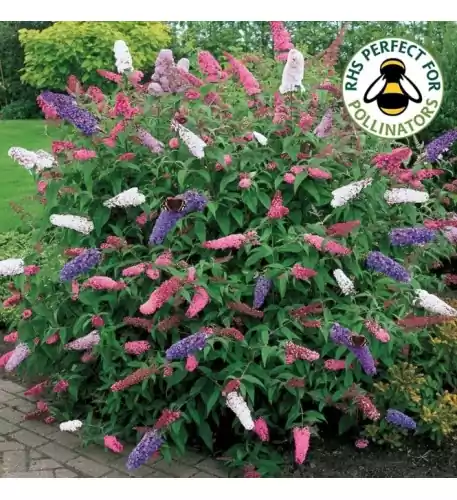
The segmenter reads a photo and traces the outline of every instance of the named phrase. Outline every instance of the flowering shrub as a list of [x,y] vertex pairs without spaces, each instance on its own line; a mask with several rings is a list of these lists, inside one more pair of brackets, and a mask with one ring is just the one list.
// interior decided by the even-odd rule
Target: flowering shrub
[[[356,130],[346,118],[337,84],[328,79],[342,35],[304,75],[303,59],[276,21],[272,28],[279,61],[246,65],[227,54],[228,66],[224,68],[207,52],[199,55],[199,76],[189,72],[186,63],[175,64],[169,50],[160,52],[150,84],[133,79],[129,69],[106,76],[113,81],[113,97],[81,87],[70,97],[43,92],[39,102],[50,120],[57,125],[51,165],[35,171],[46,213],[36,237],[52,225],[57,227],[66,264],[45,282],[40,272],[28,277],[0,262],[0,274],[11,276],[21,294],[18,344],[3,364],[8,371],[20,367],[43,380],[32,392],[48,401],[33,413],[36,418],[57,418],[68,432],[83,432],[86,440],[99,442],[116,451],[138,431],[142,436],[126,464],[129,469],[139,467],[155,453],[184,453],[186,445],[199,442],[211,450],[219,448],[224,433],[234,443],[226,453],[233,467],[244,468],[247,477],[277,475],[284,450],[301,465],[313,447],[313,438],[335,412],[339,415],[339,432],[352,431],[360,448],[393,430],[399,435],[430,431],[430,416],[425,419],[419,391],[424,375],[414,375],[409,386],[394,385],[401,371],[424,372],[434,395],[448,383],[455,387],[455,366],[446,374],[428,369],[440,357],[431,348],[427,326],[453,319],[457,311],[433,294],[445,287],[428,269],[453,250],[445,231],[456,222],[448,218],[435,180],[443,171],[425,162],[424,154],[415,159],[414,168],[407,166],[413,152],[406,147],[393,150]],[[131,57],[124,44],[116,44],[116,67],[133,68]],[[267,79],[256,79],[256,65],[272,68]],[[271,440],[284,446],[279,451],[268,444]]]

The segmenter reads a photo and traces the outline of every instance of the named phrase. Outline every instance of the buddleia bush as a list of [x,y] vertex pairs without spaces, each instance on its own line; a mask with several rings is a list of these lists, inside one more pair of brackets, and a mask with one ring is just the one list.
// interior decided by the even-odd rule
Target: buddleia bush
[[86,442],[99,442],[119,453],[123,442],[139,440],[126,465],[135,469],[157,451],[167,458],[195,445],[223,453],[233,468],[245,468],[246,477],[278,475],[285,456],[303,464],[319,430],[350,434],[362,448],[370,440],[396,443],[415,432],[431,434],[421,415],[424,399],[455,385],[455,368],[445,374],[430,363],[437,358],[426,327],[455,317],[457,311],[436,296],[445,286],[429,269],[452,251],[450,230],[457,223],[447,215],[437,180],[444,170],[429,162],[441,142],[418,154],[405,146],[393,149],[357,130],[347,117],[333,70],[342,33],[322,57],[304,62],[280,23],[272,23],[276,61],[239,60],[226,53],[225,67],[205,51],[198,54],[198,70],[191,72],[185,59],[175,63],[169,50],[159,53],[151,82],[142,83],[133,67],[132,57],[123,41],[114,44],[118,73],[102,72],[113,84],[112,96],[69,78],[69,94],[42,93],[38,101],[56,132],[51,154],[14,148],[9,154],[34,172],[46,212],[34,236],[36,241],[52,226],[56,227],[66,264],[55,274],[24,276],[25,263],[19,259],[0,262],[0,274],[11,277],[21,295],[17,345],[1,362],[7,371],[20,367],[40,382],[27,392],[40,398],[32,418],[62,422],[61,430],[80,432]]

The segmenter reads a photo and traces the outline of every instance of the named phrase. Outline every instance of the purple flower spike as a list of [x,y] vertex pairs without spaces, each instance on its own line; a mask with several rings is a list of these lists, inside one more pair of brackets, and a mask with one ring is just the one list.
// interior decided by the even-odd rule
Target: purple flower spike
[[366,374],[372,376],[377,373],[374,360],[368,346],[366,345],[362,347],[355,347],[350,340],[353,334],[349,329],[343,327],[337,323],[334,323],[330,331],[330,339],[337,344],[346,346],[357,358]]
[[169,362],[174,359],[182,359],[199,350],[201,350],[205,347],[208,335],[203,332],[196,332],[198,333],[189,336],[177,342],[170,347],[166,352],[166,358]]
[[367,258],[366,263],[367,268],[380,273],[384,274],[389,277],[397,281],[402,282],[411,282],[411,277],[404,267],[392,259],[384,255],[378,251],[374,251],[369,253]]
[[166,210],[162,211],[156,221],[149,239],[149,245],[155,245],[162,244],[168,234],[175,226],[180,219],[192,212],[199,211],[203,211],[208,201],[206,197],[200,193],[195,191],[188,191],[184,193],[183,198],[185,202],[185,206],[183,210],[179,212],[168,211]]
[[53,107],[60,118],[66,120],[81,130],[85,135],[89,136],[98,132],[99,128],[97,119],[89,111],[79,108],[75,100],[68,95],[55,93],[49,91],[45,91],[40,96],[43,100],[47,104]]
[[151,151],[159,154],[164,151],[164,144],[159,141],[155,138],[148,132],[144,129],[139,129],[137,135],[143,145],[147,147]]
[[256,309],[260,309],[263,305],[270,290],[272,285],[272,280],[268,279],[263,276],[259,276],[256,281],[254,293],[254,297],[253,306]]
[[80,255],[66,263],[63,267],[60,273],[60,281],[69,281],[74,280],[78,276],[87,272],[94,267],[100,263],[101,257],[101,252],[97,249],[88,249]]
[[156,430],[146,432],[140,441],[130,454],[127,461],[126,466],[128,470],[136,469],[147,462],[155,452],[159,450],[165,440]]
[[412,430],[416,429],[417,425],[415,421],[411,418],[403,413],[397,410],[393,409],[389,409],[385,417],[386,421],[392,424],[403,428]]
[[434,240],[436,235],[435,231],[429,229],[424,227],[418,227],[414,228],[401,228],[393,229],[389,234],[390,241],[393,246],[397,246],[420,245],[428,243]]
[[449,150],[452,145],[457,139],[457,129],[447,132],[439,137],[435,139],[426,145],[426,157],[428,162],[432,163],[438,161],[440,155],[445,152]]

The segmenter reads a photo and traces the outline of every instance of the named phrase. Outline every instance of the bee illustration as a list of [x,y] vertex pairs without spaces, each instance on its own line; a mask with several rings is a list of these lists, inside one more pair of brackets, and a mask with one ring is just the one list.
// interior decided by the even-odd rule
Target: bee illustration
[[381,64],[380,69],[381,74],[370,86],[367,90],[364,96],[364,102],[368,104],[376,101],[378,106],[382,113],[389,116],[400,116],[407,108],[409,101],[416,103],[422,103],[422,95],[417,87],[406,75],[406,66],[401,60],[392,58],[386,60]]
[[361,348],[367,345],[367,340],[364,336],[360,335],[351,335],[350,340],[351,345],[356,348]]
[[163,204],[162,209],[166,211],[177,212],[181,212],[185,209],[186,205],[186,203],[184,199],[180,197],[168,197]]

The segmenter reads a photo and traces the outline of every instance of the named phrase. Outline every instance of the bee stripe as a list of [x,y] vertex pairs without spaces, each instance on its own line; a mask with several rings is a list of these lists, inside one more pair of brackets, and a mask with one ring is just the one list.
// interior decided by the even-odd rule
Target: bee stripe
[[388,66],[392,66],[394,65],[399,66],[404,69],[405,69],[405,65],[400,61],[391,59],[386,61],[381,65],[381,69],[382,69]]
[[404,108],[390,109],[384,108],[380,108],[382,112],[388,115],[395,116],[402,113],[406,108],[407,107],[402,107]]

